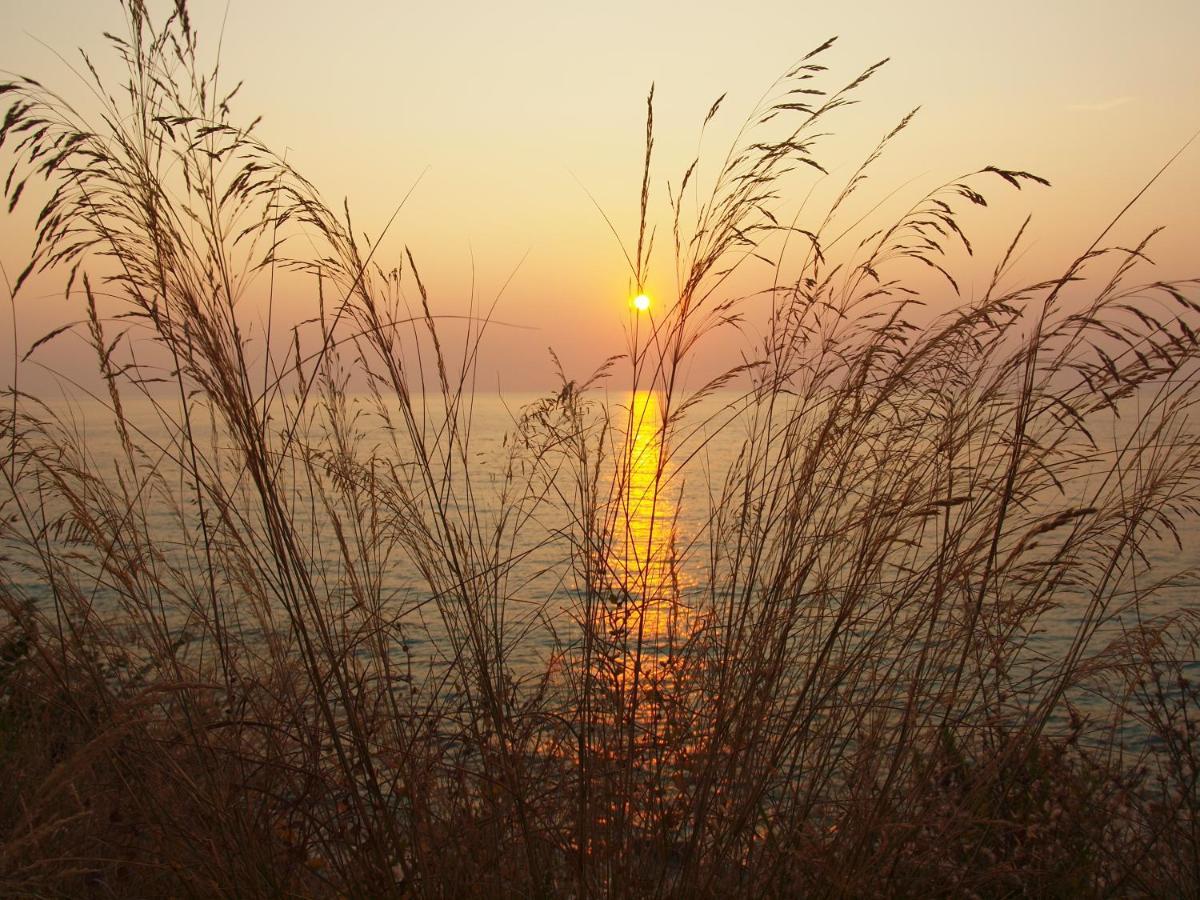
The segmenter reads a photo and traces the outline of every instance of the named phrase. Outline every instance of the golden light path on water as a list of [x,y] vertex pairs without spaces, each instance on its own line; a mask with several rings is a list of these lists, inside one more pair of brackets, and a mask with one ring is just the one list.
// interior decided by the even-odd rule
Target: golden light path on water
[[678,506],[664,441],[663,417],[657,392],[642,390],[631,394],[624,460],[623,483],[619,498],[618,519],[608,565],[624,601],[613,626],[625,636],[627,674],[640,664],[644,672],[667,663],[673,646],[689,620],[680,596],[682,578],[677,551]]

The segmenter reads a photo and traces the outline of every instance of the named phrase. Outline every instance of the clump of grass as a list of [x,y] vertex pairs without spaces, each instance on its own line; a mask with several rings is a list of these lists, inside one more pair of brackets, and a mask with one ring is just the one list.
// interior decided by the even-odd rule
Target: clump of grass
[[[1198,284],[1147,280],[1149,239],[1126,249],[1097,243],[1044,282],[1009,287],[1022,227],[983,293],[958,299],[955,261],[973,252],[960,212],[987,204],[983,191],[1043,185],[1035,174],[988,165],[927,195],[895,222],[843,226],[846,204],[911,115],[885,136],[823,212],[791,226],[778,216],[792,170],[820,172],[819,134],[878,66],[829,91],[822,44],[769,90],[702,192],[699,160],[669,193],[677,293],[607,366],[520,412],[502,449],[483,462],[472,420],[475,362],[488,317],[472,318],[455,353],[411,254],[387,271],[341,213],[235,118],[218,70],[203,68],[184,2],[163,20],[130,1],[126,38],[109,37],[129,80],[113,95],[84,56],[99,112],[86,115],[32,79],[8,81],[0,143],[13,160],[10,207],[48,187],[28,276],[60,269],[95,357],[113,438],[101,459],[69,416],[13,389],[0,422],[4,456],[0,758],[5,829],[0,878],[7,894],[278,895],[1187,894],[1199,880],[1194,612],[1155,606],[1180,582],[1148,564],[1152,546],[1195,527],[1199,448],[1193,428]],[[753,313],[753,299],[730,293],[735,272],[761,266],[764,337],[710,385],[689,392],[682,374],[699,347]],[[285,332],[245,301],[251,283],[287,273],[313,286],[312,319]],[[632,282],[641,287],[653,262],[651,95]],[[697,534],[679,534],[674,497],[707,474],[712,511]],[[703,471],[707,451],[736,441],[730,465]],[[609,402],[597,386],[622,376],[629,404]],[[1038,637],[1065,610],[1071,623],[1056,646]]]

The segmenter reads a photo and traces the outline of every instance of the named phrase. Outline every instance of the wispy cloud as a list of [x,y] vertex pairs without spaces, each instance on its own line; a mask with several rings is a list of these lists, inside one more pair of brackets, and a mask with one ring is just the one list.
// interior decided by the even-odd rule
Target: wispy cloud
[[1121,106],[1131,102],[1137,98],[1130,96],[1120,96],[1096,102],[1070,104],[1067,109],[1082,111],[1099,112],[1107,111]]

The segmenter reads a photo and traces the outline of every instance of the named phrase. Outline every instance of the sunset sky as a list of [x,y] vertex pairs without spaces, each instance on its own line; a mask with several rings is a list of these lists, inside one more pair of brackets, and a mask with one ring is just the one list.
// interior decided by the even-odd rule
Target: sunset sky
[[[629,274],[620,250],[588,195],[589,191],[628,241],[635,241],[647,88],[656,83],[655,214],[663,232],[649,287],[668,302],[671,282],[664,184],[677,181],[696,151],[699,125],[714,98],[728,91],[721,115],[704,138],[710,177],[737,127],[777,75],[829,36],[838,35],[824,86],[837,87],[883,56],[892,60],[833,123],[837,132],[817,152],[834,191],[885,132],[915,105],[923,109],[861,193],[864,210],[899,189],[883,209],[899,212],[944,180],[989,164],[1032,170],[1054,182],[1051,190],[1008,191],[997,181],[993,214],[970,219],[982,273],[988,273],[1027,211],[1035,217],[1021,271],[1031,280],[1056,274],[1200,127],[1200,7],[1196,0],[1134,4],[1109,2],[919,3],[649,3],[402,3],[300,0],[197,0],[192,13],[204,53],[220,52],[225,79],[246,81],[235,108],[247,120],[264,115],[258,134],[315,183],[335,208],[348,197],[359,229],[376,236],[413,183],[420,181],[382,246],[379,259],[396,262],[406,244],[417,258],[437,309],[460,311],[473,278],[481,300],[489,300],[513,274],[496,316],[523,328],[495,330],[480,382],[518,390],[551,384],[550,345],[578,376],[623,346],[622,330],[629,318]],[[83,90],[52,49],[74,62],[79,45],[103,57],[102,31],[124,31],[118,3],[1,0],[0,68],[34,77],[74,98]],[[1129,243],[1157,223],[1169,226],[1156,245],[1163,276],[1200,275],[1200,140],[1151,189],[1116,234]],[[45,330],[78,315],[61,297],[61,281],[40,279],[17,298],[17,342],[21,354]],[[12,216],[0,214],[0,256],[11,278],[24,266],[33,204]],[[0,325],[0,362],[10,382],[12,325],[6,312]],[[58,344],[37,357],[48,365],[71,369],[70,344]],[[797,180],[782,209],[794,214],[813,180]]]

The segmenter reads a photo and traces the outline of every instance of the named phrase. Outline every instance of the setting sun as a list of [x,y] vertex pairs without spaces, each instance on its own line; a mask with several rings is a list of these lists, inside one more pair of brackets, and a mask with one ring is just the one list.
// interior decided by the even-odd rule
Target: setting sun
[[633,301],[633,307],[640,312],[647,312],[650,306],[650,298],[644,293],[636,296]]

